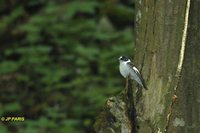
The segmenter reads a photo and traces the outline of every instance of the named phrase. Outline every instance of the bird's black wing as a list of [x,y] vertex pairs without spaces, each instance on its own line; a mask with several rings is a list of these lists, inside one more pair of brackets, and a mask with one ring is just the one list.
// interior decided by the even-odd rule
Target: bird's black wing
[[128,62],[127,64],[137,75],[141,80],[142,83],[144,88],[147,89],[145,82],[142,76],[139,71],[132,62]]

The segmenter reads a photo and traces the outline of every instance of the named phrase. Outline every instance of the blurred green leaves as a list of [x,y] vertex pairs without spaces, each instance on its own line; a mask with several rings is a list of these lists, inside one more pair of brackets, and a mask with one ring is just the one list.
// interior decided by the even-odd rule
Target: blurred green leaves
[[0,64],[0,74],[4,74],[13,72],[18,71],[16,70],[20,67],[19,66],[16,62],[12,61],[5,61],[1,63]]
[[[12,10],[5,15],[0,16],[2,20],[0,26],[2,38],[0,38],[1,43],[0,64],[0,86],[3,87],[0,94],[0,106],[5,107],[1,112],[2,115],[16,115],[18,112],[26,117],[25,123],[11,124],[16,133],[46,133],[44,132],[52,133],[56,132],[65,133],[73,133],[94,132],[91,128],[96,115],[103,106],[106,99],[123,89],[123,80],[118,71],[118,56],[123,55],[133,56],[133,28],[126,25],[122,28],[116,28],[110,17],[106,12],[104,7],[107,3],[96,0],[93,1],[89,0],[83,2],[78,0],[72,1],[66,1],[38,0],[34,1],[26,2],[21,5],[12,6]],[[133,13],[128,6],[119,3],[111,5],[109,11],[114,8],[111,6],[122,7],[118,12],[126,10],[128,13],[126,17]],[[0,125],[5,133],[9,130],[10,126],[6,125]],[[106,6],[106,10],[108,10],[109,6]],[[9,95],[6,98],[5,94]],[[117,15],[123,14],[124,12]]]
[[15,23],[16,19],[23,15],[25,13],[23,9],[24,8],[18,7],[20,8],[15,8],[11,13],[9,16],[3,16],[1,17],[0,26],[0,35],[4,33],[7,29],[12,28],[9,26],[11,26]]
[[81,1],[72,1],[74,2],[69,2],[71,3],[67,4],[67,8],[66,8],[68,12],[66,13],[70,15],[68,16],[72,16],[78,12],[85,13],[95,13],[95,8],[97,8],[100,4],[99,2],[95,1],[89,1],[85,2]]

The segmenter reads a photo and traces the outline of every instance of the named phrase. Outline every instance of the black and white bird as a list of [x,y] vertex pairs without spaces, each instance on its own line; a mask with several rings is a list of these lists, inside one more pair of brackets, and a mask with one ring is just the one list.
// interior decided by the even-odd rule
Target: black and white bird
[[140,85],[144,88],[147,89],[146,85],[143,78],[142,77],[142,76],[139,71],[131,61],[128,57],[124,56],[120,56],[119,59],[120,64],[119,66],[119,70],[122,76],[126,78],[128,78],[128,76],[132,79],[134,80]]

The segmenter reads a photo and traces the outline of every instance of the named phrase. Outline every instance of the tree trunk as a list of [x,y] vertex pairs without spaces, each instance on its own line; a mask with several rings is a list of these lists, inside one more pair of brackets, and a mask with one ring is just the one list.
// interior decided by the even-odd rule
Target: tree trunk
[[200,133],[200,54],[198,53],[200,50],[200,36],[199,32],[200,12],[200,1],[196,0],[167,0],[138,0],[136,4],[137,9],[136,20],[136,54],[134,60],[134,62],[140,70],[147,84],[148,90],[139,90],[136,94],[134,90],[135,86],[131,89],[130,84],[126,92],[121,95],[111,98],[112,100],[107,102],[104,111],[99,116],[95,125],[95,128],[98,133],[154,133]]
[[110,97],[107,101],[103,111],[100,113],[96,119],[96,121],[94,127],[96,132],[99,133],[133,133],[137,132],[136,125],[136,115],[133,98],[133,92],[132,87],[131,80],[128,81],[128,86],[123,89],[121,93],[116,96]]
[[138,131],[139,133],[156,132],[183,133],[200,133],[200,89],[199,91],[200,83],[200,56],[198,53],[200,50],[200,43],[199,24],[200,20],[199,13],[200,1],[190,0],[163,1],[159,0],[141,0],[137,2],[136,31],[137,36],[136,41],[136,49],[137,53],[135,57],[136,64],[142,64],[140,67],[148,86],[149,90],[143,92],[143,94],[136,106],[136,110],[139,120],[140,129]]
[[[175,110],[172,119],[172,123],[170,127],[170,132],[175,131],[173,132],[188,133],[200,133],[200,53],[199,55],[200,49],[200,9],[200,1],[196,0],[192,0],[191,3],[190,11],[189,16],[188,31],[186,45],[185,52],[185,56],[183,64],[183,68],[180,80],[180,85],[178,86],[181,88],[177,90],[178,99],[174,110]],[[178,121],[176,120],[180,120],[184,121],[184,126],[181,126],[174,123]]]

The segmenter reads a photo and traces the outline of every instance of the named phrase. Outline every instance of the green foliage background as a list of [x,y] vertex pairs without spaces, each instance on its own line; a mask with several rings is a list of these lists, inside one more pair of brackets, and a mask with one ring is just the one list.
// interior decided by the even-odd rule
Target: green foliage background
[[13,116],[21,116],[25,117],[25,122],[0,122],[0,133],[7,133],[11,132],[16,133],[94,133],[92,126],[97,115],[101,110],[107,98],[122,90],[125,82],[118,72],[118,56],[125,54],[129,56],[133,55],[133,19],[134,13],[133,11],[134,5],[132,0],[119,1],[117,0],[90,0],[80,1],[76,0],[70,1],[56,0],[58,1],[48,0],[31,0],[27,1],[19,0],[14,1],[8,0],[1,0],[0,3],[0,95],[0,117]]

